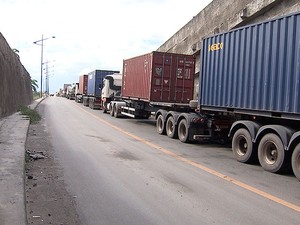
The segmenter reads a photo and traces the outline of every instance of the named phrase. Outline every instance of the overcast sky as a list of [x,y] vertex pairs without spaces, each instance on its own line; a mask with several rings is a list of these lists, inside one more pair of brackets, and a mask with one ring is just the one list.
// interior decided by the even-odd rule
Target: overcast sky
[[97,69],[118,70],[122,71],[123,60],[153,51],[159,47],[211,2],[211,0],[94,0],[0,0],[0,31],[12,49],[18,49],[21,61],[33,79],[37,80],[40,86],[41,46],[32,43],[47,37],[55,36],[55,40],[51,38],[44,41],[44,62],[48,62],[50,90],[51,94],[62,88],[64,83],[73,83],[78,82],[79,76]]

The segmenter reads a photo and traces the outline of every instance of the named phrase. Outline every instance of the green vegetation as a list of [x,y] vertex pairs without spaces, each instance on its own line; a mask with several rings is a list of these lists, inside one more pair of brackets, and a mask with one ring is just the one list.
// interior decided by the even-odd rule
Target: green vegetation
[[19,59],[20,58],[19,54],[19,50],[14,48],[12,50],[16,55]]
[[19,50],[14,48],[11,50],[17,54],[19,53]]
[[31,124],[37,123],[37,122],[41,120],[41,117],[36,110],[34,110],[26,106],[20,106],[19,110],[21,114],[27,116],[29,119]]
[[40,92],[33,92],[33,100],[39,99],[40,97]]
[[33,79],[31,80],[32,88],[33,92],[37,92],[38,84],[37,85],[37,80]]
[[31,82],[33,94],[33,100],[39,99],[40,97],[40,92],[37,91],[38,87],[37,80],[33,79],[31,79]]

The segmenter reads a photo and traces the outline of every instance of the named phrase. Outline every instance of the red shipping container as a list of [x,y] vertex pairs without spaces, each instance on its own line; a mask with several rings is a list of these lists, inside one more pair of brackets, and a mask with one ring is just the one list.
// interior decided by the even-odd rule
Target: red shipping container
[[182,103],[187,103],[193,99],[195,67],[195,56],[189,55],[160,52],[152,52],[147,54],[124,60],[123,63],[122,86],[122,98],[127,99],[140,100],[148,102],[159,102]]
[[89,75],[81,75],[79,78],[79,89],[78,89],[80,94],[82,94],[86,95],[87,93],[88,76]]

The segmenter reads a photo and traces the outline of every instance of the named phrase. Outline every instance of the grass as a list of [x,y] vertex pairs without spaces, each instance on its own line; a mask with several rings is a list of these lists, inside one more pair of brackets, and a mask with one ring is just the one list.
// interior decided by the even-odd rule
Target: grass
[[27,116],[29,119],[31,124],[37,123],[38,122],[41,120],[41,117],[36,110],[34,110],[26,106],[20,106],[19,109],[20,113],[23,115]]
[[40,97],[40,92],[33,92],[33,100],[39,99]]

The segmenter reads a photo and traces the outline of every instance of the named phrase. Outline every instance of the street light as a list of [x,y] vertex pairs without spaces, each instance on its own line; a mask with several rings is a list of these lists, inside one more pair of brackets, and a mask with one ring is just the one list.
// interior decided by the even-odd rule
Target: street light
[[32,43],[42,46],[41,47],[41,80],[40,84],[41,82],[40,87],[40,97],[42,97],[42,88],[43,80],[42,82],[43,78],[43,51],[44,41],[52,38],[55,38],[55,36],[50,37],[46,38],[43,37],[43,35],[42,35],[42,39],[40,40],[38,40]]

